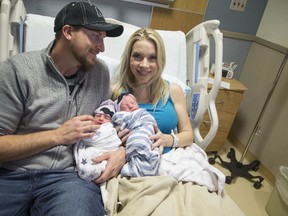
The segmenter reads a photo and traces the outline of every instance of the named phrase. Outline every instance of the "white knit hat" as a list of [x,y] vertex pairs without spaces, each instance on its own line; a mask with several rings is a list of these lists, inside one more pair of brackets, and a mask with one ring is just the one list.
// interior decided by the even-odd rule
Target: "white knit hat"
[[94,116],[96,113],[107,114],[112,118],[112,117],[115,112],[115,104],[112,100],[108,99],[108,100],[102,102],[98,108],[94,111]]
[[128,92],[123,92],[125,93],[120,93],[122,94],[118,96],[117,100],[115,100],[114,104],[115,102],[115,110],[117,111],[121,111],[120,106],[121,108],[122,99],[126,96],[128,95],[134,98],[136,102],[136,98],[132,94]]

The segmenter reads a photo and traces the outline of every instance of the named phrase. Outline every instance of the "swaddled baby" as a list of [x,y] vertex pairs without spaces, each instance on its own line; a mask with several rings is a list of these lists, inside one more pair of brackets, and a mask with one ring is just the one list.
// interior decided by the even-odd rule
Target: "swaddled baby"
[[158,169],[160,162],[160,154],[158,148],[152,149],[152,141],[148,138],[155,133],[154,129],[154,125],[156,125],[156,121],[152,115],[144,109],[140,109],[135,98],[132,94],[124,93],[117,98],[116,103],[117,112],[113,115],[112,120],[114,126],[120,126],[120,130],[126,128],[130,129],[130,134],[126,142],[126,163],[123,167],[121,171],[122,176],[138,177],[143,176],[152,176],[158,174]]
[[111,119],[115,111],[114,101],[108,100],[101,103],[100,107],[95,110],[95,119],[94,123],[100,125],[100,128],[96,130],[95,135],[91,138],[84,139],[76,143],[74,149],[74,153],[78,175],[83,179],[88,181],[92,181],[98,178],[104,170],[106,165],[107,161],[103,161],[97,164],[90,160],[95,157],[100,155],[105,152],[117,150],[121,145],[122,143],[117,134],[117,132],[112,123]]

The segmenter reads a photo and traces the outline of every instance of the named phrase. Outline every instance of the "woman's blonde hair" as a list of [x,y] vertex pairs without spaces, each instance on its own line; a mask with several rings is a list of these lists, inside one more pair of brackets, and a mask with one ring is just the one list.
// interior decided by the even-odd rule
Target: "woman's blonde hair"
[[154,109],[161,98],[164,104],[166,103],[169,95],[168,86],[165,80],[161,77],[166,62],[165,49],[164,44],[160,35],[154,30],[150,28],[142,28],[133,33],[127,43],[124,51],[122,55],[122,59],[120,67],[120,73],[117,79],[115,84],[113,84],[112,89],[112,99],[114,100],[124,91],[128,91],[133,94],[136,94],[135,89],[137,87],[135,83],[135,78],[130,68],[130,59],[133,46],[135,42],[142,40],[148,40],[155,44],[157,61],[158,71],[154,77],[145,85],[150,85],[150,98],[152,102]]

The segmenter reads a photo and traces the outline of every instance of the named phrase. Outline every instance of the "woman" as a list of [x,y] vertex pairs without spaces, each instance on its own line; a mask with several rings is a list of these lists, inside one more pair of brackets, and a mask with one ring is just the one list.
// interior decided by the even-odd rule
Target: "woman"
[[[157,140],[153,145],[153,148],[160,147],[161,151],[164,146],[164,153],[170,151],[172,147],[184,147],[192,144],[193,140],[193,136],[191,124],[186,109],[186,103],[183,91],[179,85],[166,81],[161,77],[165,64],[165,48],[161,37],[155,30],[148,28],[144,28],[136,31],[130,38],[123,53],[119,77],[113,87],[112,99],[114,100],[122,93],[127,91],[133,94],[138,102],[140,108],[144,108],[152,114],[156,120],[158,126],[155,130],[159,132],[150,138]],[[173,130],[177,128],[177,134],[175,135]]]

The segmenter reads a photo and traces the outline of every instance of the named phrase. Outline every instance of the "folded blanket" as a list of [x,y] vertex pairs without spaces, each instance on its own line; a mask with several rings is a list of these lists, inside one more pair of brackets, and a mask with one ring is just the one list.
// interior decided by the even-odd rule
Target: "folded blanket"
[[169,176],[174,178],[178,181],[190,181],[195,183],[199,185],[206,186],[209,191],[218,191],[219,194],[221,194],[224,188],[225,182],[225,175],[221,171],[209,164],[206,153],[196,144],[192,144],[192,145],[185,148],[181,148],[173,149],[169,152],[163,155],[162,154],[159,170],[159,175]]

